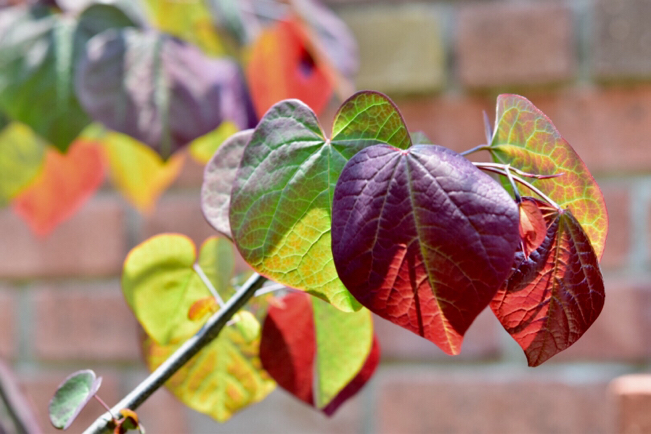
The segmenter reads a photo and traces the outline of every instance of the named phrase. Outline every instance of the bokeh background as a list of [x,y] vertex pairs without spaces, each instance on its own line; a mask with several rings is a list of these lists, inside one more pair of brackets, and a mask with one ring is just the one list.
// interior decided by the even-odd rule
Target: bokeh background
[[[166,391],[159,391],[139,411],[148,433],[218,432],[409,433],[469,432],[496,433],[587,433],[642,432],[651,428],[651,383],[646,377],[621,377],[625,374],[650,372],[651,364],[651,247],[651,2],[647,0],[519,0],[381,1],[328,0],[328,4],[347,22],[359,42],[361,66],[356,88],[384,91],[399,104],[410,130],[423,130],[436,143],[461,152],[484,142],[482,110],[493,118],[496,95],[507,92],[523,94],[547,114],[584,160],[602,187],[610,217],[610,230],[602,265],[606,283],[606,305],[599,319],[577,344],[538,368],[527,368],[525,356],[488,311],[472,325],[460,356],[448,357],[431,344],[378,318],[376,325],[383,351],[381,367],[366,388],[329,420],[280,390],[221,425],[185,407]],[[47,403],[61,379],[74,370],[90,367],[105,378],[100,395],[111,406],[147,375],[140,356],[136,322],[122,297],[119,284],[122,263],[130,248],[156,233],[173,231],[189,235],[198,244],[215,233],[202,219],[199,197],[202,167],[187,163],[182,174],[149,217],[142,217],[108,186],[46,239],[39,239],[8,209],[0,210],[0,355],[13,366],[41,418],[45,432],[53,431],[47,421]],[[79,433],[103,410],[93,402],[70,431]]]

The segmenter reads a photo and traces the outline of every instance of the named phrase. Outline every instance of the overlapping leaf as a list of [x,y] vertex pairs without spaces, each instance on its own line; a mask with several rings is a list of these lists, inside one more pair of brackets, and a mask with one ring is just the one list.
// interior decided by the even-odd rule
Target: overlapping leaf
[[251,53],[251,58],[247,66],[247,76],[257,116],[262,117],[272,105],[282,100],[293,98],[300,99],[313,109],[318,114],[323,110],[333,95],[333,88],[325,73],[320,66],[316,64],[312,55],[307,47],[295,18],[277,22],[273,27],[262,32],[253,45]]
[[47,148],[43,168],[33,181],[13,199],[12,204],[14,211],[25,220],[36,234],[43,236],[48,234],[61,223],[71,217],[94,193],[101,185],[105,177],[105,169],[102,153],[99,144],[78,139],[70,148],[67,154],[63,155],[51,147]]
[[0,206],[4,206],[35,178],[43,166],[46,143],[33,133],[29,127],[18,123],[12,123],[0,132]]
[[[171,234],[163,234],[149,239],[132,250],[125,261],[122,279],[122,289],[126,300],[148,335],[157,343],[161,345],[178,344],[193,334],[201,327],[201,323],[188,320],[188,311],[197,300],[210,296],[210,292],[192,266],[197,262],[195,247],[192,241],[183,235]],[[225,297],[229,295],[228,282],[231,276],[233,267],[232,250],[225,249],[221,244],[230,244],[227,240],[210,238],[202,246],[198,262],[218,292]]]
[[372,375],[379,362],[379,346],[373,335],[371,315],[367,310],[351,313],[344,313],[317,299],[301,293],[294,293],[286,296],[271,305],[264,323],[260,348],[260,356],[264,367],[280,386],[299,399],[319,409],[330,417],[340,405],[359,391]]
[[546,208],[544,213],[548,223],[546,236],[542,244],[527,258],[520,251],[516,256],[513,273],[498,292],[491,304],[492,309],[504,327],[525,351],[529,366],[537,366],[576,342],[597,318],[603,308],[605,293],[597,257],[587,235],[569,210],[560,212]]
[[[14,119],[28,125],[36,132],[61,150],[65,150],[84,127],[90,123],[90,119],[77,100],[73,83],[77,61],[84,51],[86,42],[94,35],[111,27],[122,27],[134,24],[121,10],[108,5],[96,5],[81,14],[78,20],[53,14],[45,7],[19,7],[9,8],[0,12],[0,107]],[[96,14],[98,7],[102,12]]]
[[[218,337],[205,347],[170,378],[166,385],[181,401],[195,410],[209,415],[218,421],[225,422],[237,411],[262,400],[274,389],[275,383],[263,369],[258,354],[260,337],[258,320],[248,314],[246,327],[230,326],[223,329]],[[174,352],[179,345],[160,346],[149,338],[144,342],[144,351],[149,369],[154,370]],[[253,333],[251,321],[257,324],[257,333]]]
[[237,65],[231,60],[208,58],[198,49],[177,39],[151,31],[143,31],[135,29],[125,29],[118,31],[109,31],[95,37],[88,45],[87,56],[81,60],[75,83],[79,98],[85,109],[97,120],[112,129],[126,134],[150,146],[166,159],[174,152],[197,138],[214,130],[226,119],[233,121],[240,128],[246,128],[254,119],[243,78]]
[[150,212],[154,207],[159,197],[179,175],[185,160],[185,155],[180,153],[165,161],[150,148],[138,141],[126,135],[114,132],[110,132],[100,137],[106,151],[111,179],[116,189],[120,191],[128,201],[140,211],[144,213]]
[[224,142],[206,166],[204,173],[204,179],[201,192],[201,201],[202,211],[207,221],[219,232],[228,238],[232,238],[229,220],[229,214],[232,186],[245,148],[252,136],[254,130],[246,130],[235,134]]
[[494,180],[474,167],[468,160],[445,148],[433,145],[418,145],[403,151],[384,144],[363,149],[347,163],[336,186],[333,208],[332,233],[332,250],[336,267],[342,281],[359,302],[375,313],[435,343],[448,354],[459,354],[464,333],[479,313],[486,307],[510,272],[514,254],[520,242],[518,227],[518,209],[504,189]]
[[507,164],[530,173],[541,175],[565,174],[559,177],[533,181],[535,185],[563,208],[569,208],[588,235],[598,258],[603,254],[608,227],[608,218],[603,196],[596,182],[581,159],[567,142],[562,137],[550,120],[527,99],[516,95],[499,95],[497,103],[497,111],[496,126],[490,149],[493,159],[498,162]]
[[385,96],[372,92],[359,92],[343,104],[334,121],[332,139],[325,138],[313,112],[302,102],[294,100],[284,101],[274,106],[260,122],[246,148],[232,188],[230,212],[230,226],[235,243],[246,261],[261,274],[287,286],[304,290],[323,298],[342,310],[357,310],[359,306],[339,280],[333,262],[330,242],[331,210],[335,184],[346,162],[362,148],[379,143],[388,143],[405,150],[410,144],[409,134],[397,109]]

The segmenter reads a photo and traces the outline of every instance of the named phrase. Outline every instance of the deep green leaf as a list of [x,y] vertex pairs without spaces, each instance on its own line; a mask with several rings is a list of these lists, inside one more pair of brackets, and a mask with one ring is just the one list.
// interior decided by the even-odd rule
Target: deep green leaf
[[67,429],[90,399],[97,393],[102,381],[102,377],[96,377],[96,374],[91,370],[82,370],[72,374],[63,381],[59,386],[49,404],[49,414],[50,420],[53,426],[58,429]]

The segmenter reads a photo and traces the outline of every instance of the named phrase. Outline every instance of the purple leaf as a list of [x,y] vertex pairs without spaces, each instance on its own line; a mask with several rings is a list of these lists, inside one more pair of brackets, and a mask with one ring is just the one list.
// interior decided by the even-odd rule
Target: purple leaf
[[332,250],[339,277],[357,300],[376,314],[432,341],[448,354],[458,354],[464,333],[476,317],[489,303],[510,272],[516,250],[519,246],[518,211],[516,204],[499,184],[458,154],[437,145],[418,145],[403,151],[383,144],[361,150],[346,165],[335,188],[332,223]]
[[135,29],[126,29],[119,31],[107,31],[89,41],[87,55],[80,63],[76,83],[78,96],[84,108],[95,118],[110,128],[128,135],[147,144],[165,158],[195,139],[214,130],[226,119],[233,121],[240,128],[247,128],[255,121],[241,71],[235,61],[208,58],[199,49],[172,37],[151,31],[142,31]]

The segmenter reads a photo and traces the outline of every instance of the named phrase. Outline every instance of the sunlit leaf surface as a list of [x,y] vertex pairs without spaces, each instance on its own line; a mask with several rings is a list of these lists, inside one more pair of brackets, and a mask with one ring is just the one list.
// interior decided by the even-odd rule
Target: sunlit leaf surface
[[527,258],[520,251],[516,256],[513,273],[496,295],[491,304],[492,309],[504,327],[525,351],[529,366],[538,366],[559,352],[567,348],[577,341],[596,319],[603,308],[605,294],[603,282],[596,255],[585,232],[569,210],[561,212],[551,211],[547,208],[545,214],[549,225],[543,243]]
[[518,95],[499,95],[497,103],[496,126],[490,150],[494,160],[501,163],[505,163],[529,173],[541,175],[565,174],[559,177],[531,181],[537,187],[563,208],[569,208],[587,234],[598,258],[602,256],[608,229],[608,218],[604,200],[599,187],[583,162],[570,145],[563,138],[549,119],[528,100]]
[[420,145],[403,150],[384,145],[363,149],[347,163],[336,186],[332,215],[332,250],[339,277],[359,302],[375,313],[433,342],[449,355],[459,354],[464,334],[477,315],[486,307],[510,272],[515,252],[520,243],[517,206],[502,187],[460,155],[440,146]]
[[379,143],[389,143],[402,148],[410,146],[409,135],[397,108],[383,95],[371,92],[360,92],[346,101],[335,117],[332,139],[327,139],[322,131],[312,110],[300,101],[288,100],[275,105],[260,122],[246,148],[232,188],[230,211],[230,225],[234,240],[242,256],[257,272],[287,286],[307,291],[346,311],[359,310],[359,305],[349,293],[338,278],[333,262],[330,242],[331,210],[335,184],[346,162],[361,149]]
[[45,161],[42,169],[35,179],[13,199],[12,204],[14,211],[25,220],[36,234],[43,236],[47,235],[61,223],[73,216],[76,212],[94,193],[101,185],[105,177],[105,166],[101,149],[97,143],[79,139],[73,144],[65,155],[60,154],[58,150],[50,147],[46,149]]
[[12,123],[4,128],[0,133],[0,206],[4,206],[33,180],[42,168],[44,163],[46,143],[41,139],[27,126],[17,123]]

